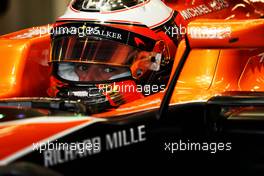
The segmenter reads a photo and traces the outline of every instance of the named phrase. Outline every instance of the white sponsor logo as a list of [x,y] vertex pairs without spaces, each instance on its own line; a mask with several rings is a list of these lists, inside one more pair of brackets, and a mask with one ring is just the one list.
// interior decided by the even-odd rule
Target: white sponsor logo
[[206,4],[202,4],[195,7],[189,8],[185,10],[180,11],[180,13],[184,19],[184,20],[188,20],[188,19],[203,15],[210,13],[214,11],[216,11],[229,7],[229,3],[224,0],[214,0]]
[[101,138],[99,137],[93,137],[95,138],[85,140],[81,143],[69,143],[71,144],[65,143],[58,143],[60,144],[54,143],[48,143],[48,145],[43,145],[39,148],[45,151],[43,152],[44,158],[44,165],[47,167],[65,163],[71,161],[75,160],[79,158],[82,158],[96,154],[101,152]]
[[110,150],[118,148],[125,146],[127,146],[141,142],[147,141],[146,140],[146,136],[145,127],[143,124],[142,126],[138,126],[136,129],[132,128],[131,128],[128,130],[119,131],[112,134],[107,134],[106,137],[106,150]]
[[[34,145],[34,149],[40,150],[43,154],[44,161],[44,165],[47,167],[53,166],[71,161],[82,158],[88,157],[97,154],[101,153],[103,150],[108,151],[135,144],[140,143],[146,141],[146,133],[145,124],[137,127],[119,131],[107,134],[103,137],[99,136],[84,140],[82,143],[64,143],[55,144],[50,143],[46,144],[40,144]],[[105,148],[102,148],[102,145],[105,145]]]

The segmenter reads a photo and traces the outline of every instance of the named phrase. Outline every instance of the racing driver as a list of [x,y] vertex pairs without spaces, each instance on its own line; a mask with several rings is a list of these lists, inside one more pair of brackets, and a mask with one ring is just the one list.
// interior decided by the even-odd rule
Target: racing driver
[[50,96],[55,97],[75,99],[79,99],[90,105],[94,105],[99,109],[104,110],[145,97],[164,90],[169,79],[178,42],[180,37],[172,37],[166,33],[166,27],[176,27],[176,13],[160,0],[74,0],[70,4],[65,14],[57,20],[51,34],[52,46],[51,62],[52,68],[51,84],[48,92]]

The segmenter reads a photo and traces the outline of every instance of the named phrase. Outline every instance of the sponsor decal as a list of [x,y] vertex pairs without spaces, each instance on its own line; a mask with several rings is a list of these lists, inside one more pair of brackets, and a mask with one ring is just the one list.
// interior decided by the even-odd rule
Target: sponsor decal
[[42,153],[43,151],[44,161],[44,165],[47,167],[65,163],[71,161],[93,155],[101,152],[101,138],[99,137],[93,137],[95,138],[87,139],[85,140],[80,143],[69,143],[71,144],[65,143],[55,143],[49,142],[49,143],[45,145],[41,145],[39,148],[40,153]]
[[215,0],[211,1],[207,4],[203,4],[190,8],[180,11],[180,13],[184,19],[185,20],[207,14],[212,12],[221,10],[229,7],[229,5],[227,1],[223,0]]
[[100,28],[99,26],[88,26],[84,25],[79,27],[71,26],[73,27],[61,26],[57,27],[51,30],[51,33],[57,35],[78,35],[79,37],[94,36],[107,38],[111,39],[122,40],[123,38],[121,33],[119,33]]
[[122,147],[127,146],[141,142],[142,142],[146,141],[146,137],[145,126],[143,125],[141,126],[136,127],[138,128],[131,128],[128,130],[124,130],[105,135],[106,149],[106,150],[110,150],[115,149]]
[[[148,51],[152,51],[157,41],[136,33],[121,29],[93,23],[82,23],[78,22],[76,23],[66,23],[53,28],[50,32],[53,38],[64,36],[73,35],[78,37],[83,38],[91,36],[92,37],[96,37],[111,40],[119,42],[136,47],[136,48],[139,47],[136,42],[138,42],[140,38],[141,42],[140,49]],[[144,45],[141,45],[143,41]]]
[[146,141],[146,129],[145,125],[141,125],[136,127],[105,134],[104,136],[97,136],[89,139],[85,139],[85,140],[79,143],[57,143],[56,141],[53,143],[49,142],[44,144],[35,144],[33,147],[43,154],[43,161],[45,166],[48,167],[54,166],[60,164],[66,163],[74,160],[91,156],[96,154],[100,154],[103,151],[109,151],[120,148],[128,146]]

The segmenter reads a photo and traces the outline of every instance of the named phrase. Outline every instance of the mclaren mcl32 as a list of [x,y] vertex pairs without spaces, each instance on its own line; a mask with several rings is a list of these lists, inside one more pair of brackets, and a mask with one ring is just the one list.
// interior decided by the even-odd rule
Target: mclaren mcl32
[[[105,171],[116,173],[121,166],[134,171],[140,168],[148,168],[152,170],[171,170],[177,172],[201,171],[201,173],[254,175],[263,174],[264,168],[264,10],[264,3],[260,0],[142,0],[135,1],[123,0],[118,1],[112,0],[101,1],[75,0],[70,3],[66,14],[58,19],[56,23],[32,28],[1,36],[0,45],[0,175],[73,175],[80,172],[85,173],[93,169],[97,172]],[[61,83],[67,78],[59,74],[65,67],[60,68],[57,64],[70,58],[76,62],[83,61],[86,45],[100,47],[105,43],[100,43],[104,37],[127,42],[134,35],[134,43],[146,47],[152,43],[142,36],[146,26],[175,45],[175,53],[152,54],[150,68],[155,71],[163,68],[167,61],[160,58],[170,55],[168,81],[161,87],[155,87],[150,92],[146,84],[142,84],[143,94],[130,94],[128,99],[122,99],[123,93],[116,91],[121,82],[111,87],[109,82],[103,84],[103,92],[98,97],[98,86],[82,86],[82,83],[76,82],[76,75],[67,74],[71,82]],[[89,29],[89,37],[85,40],[62,34],[50,33],[57,27],[68,27],[72,25]],[[124,25],[137,29],[142,35],[136,35],[132,32],[124,33]],[[145,70],[131,68],[133,78],[139,78]],[[65,79],[54,80],[54,61],[59,75]],[[106,48],[114,48],[110,41]],[[163,84],[162,80],[156,79],[155,83]],[[122,81],[126,85],[133,85],[128,81]],[[88,69],[81,64],[81,71]],[[145,14],[141,18],[137,18],[137,14]],[[99,71],[95,70],[92,75],[98,75]],[[114,69],[104,68],[109,73]],[[112,11],[105,10],[111,5]],[[121,54],[123,49],[114,54]],[[73,65],[63,64],[68,68]],[[68,89],[63,89],[66,84]],[[109,89],[114,89],[107,93]]]

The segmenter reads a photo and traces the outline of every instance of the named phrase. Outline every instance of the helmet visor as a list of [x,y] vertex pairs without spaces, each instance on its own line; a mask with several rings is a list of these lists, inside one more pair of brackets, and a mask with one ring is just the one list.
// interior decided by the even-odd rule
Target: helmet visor
[[114,41],[99,38],[91,37],[81,38],[74,36],[65,36],[54,39],[53,44],[53,53],[52,59],[53,61],[74,62],[105,64],[108,64],[116,66],[130,66],[139,50],[131,46]]
[[114,41],[91,36],[83,38],[71,35],[72,36],[62,36],[54,39],[53,42],[52,61],[58,63],[57,66],[56,73],[59,77],[69,81],[86,82],[112,81],[113,80],[130,77],[137,78],[145,73],[147,70],[158,71],[160,63],[161,55],[162,54],[149,51],[144,51],[132,46]]

